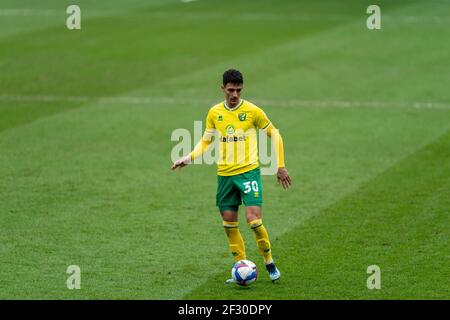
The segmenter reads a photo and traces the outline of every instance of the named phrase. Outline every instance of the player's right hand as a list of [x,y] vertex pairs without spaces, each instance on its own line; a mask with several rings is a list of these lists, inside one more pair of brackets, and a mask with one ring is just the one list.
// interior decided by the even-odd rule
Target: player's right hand
[[177,168],[181,168],[187,165],[191,162],[191,156],[189,155],[186,156],[174,162],[171,168],[173,171],[177,169]]

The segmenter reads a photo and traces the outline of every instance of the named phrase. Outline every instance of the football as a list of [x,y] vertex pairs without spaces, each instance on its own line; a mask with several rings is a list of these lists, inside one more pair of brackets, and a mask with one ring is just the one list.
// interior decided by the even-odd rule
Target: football
[[248,260],[241,260],[236,262],[233,266],[231,273],[232,273],[232,277],[238,285],[243,286],[247,286],[256,281],[258,274],[257,266],[252,261]]

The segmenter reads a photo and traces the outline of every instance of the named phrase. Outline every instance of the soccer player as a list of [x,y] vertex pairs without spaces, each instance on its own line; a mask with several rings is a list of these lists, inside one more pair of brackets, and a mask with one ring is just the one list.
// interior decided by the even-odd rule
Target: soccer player
[[[186,166],[196,158],[202,155],[213,140],[213,135],[219,142],[218,183],[216,202],[223,220],[223,226],[229,241],[229,246],[235,261],[246,259],[245,247],[244,242],[238,227],[238,208],[243,202],[246,208],[246,220],[254,234],[259,253],[263,256],[266,268],[272,281],[279,280],[281,275],[272,258],[271,246],[268,233],[262,221],[262,214],[263,192],[260,175],[257,142],[257,129],[262,129],[272,139],[278,167],[277,180],[287,190],[291,185],[291,179],[285,166],[284,157],[283,141],[278,131],[266,115],[263,110],[246,100],[240,99],[243,88],[243,75],[238,70],[230,69],[223,74],[223,82],[221,88],[225,95],[225,100],[209,109],[206,120],[206,128],[202,138],[191,153],[175,162],[172,166],[172,170]],[[230,278],[227,283],[234,282]]]

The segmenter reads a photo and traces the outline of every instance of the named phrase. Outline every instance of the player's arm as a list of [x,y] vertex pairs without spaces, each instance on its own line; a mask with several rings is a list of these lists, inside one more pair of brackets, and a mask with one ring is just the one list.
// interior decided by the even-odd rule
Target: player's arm
[[277,174],[277,181],[282,185],[284,189],[288,189],[292,184],[292,182],[285,165],[284,154],[284,147],[283,140],[280,134],[278,129],[274,126],[263,111],[260,108],[257,113],[256,120],[256,125],[264,130],[268,136],[272,139],[273,148],[277,162],[278,169]]
[[284,146],[282,137],[279,132],[279,130],[272,125],[274,124],[270,124],[265,130],[267,134],[272,140],[273,148],[277,162],[278,169],[277,174],[277,179],[278,183],[281,183],[284,189],[288,189],[292,184],[292,182],[285,165],[284,154]]
[[196,158],[202,155],[206,150],[212,142],[212,138],[215,131],[214,124],[212,120],[212,117],[209,112],[206,121],[206,129],[203,135],[201,140],[198,142],[193,151],[186,156],[174,162],[171,169],[176,170],[177,168],[181,168],[189,164]]
[[186,156],[176,161],[172,166],[172,170],[176,170],[177,168],[181,168],[189,164],[196,158],[202,155],[206,150],[209,146],[211,144],[212,140],[206,140],[203,136],[202,138],[197,144],[192,152]]

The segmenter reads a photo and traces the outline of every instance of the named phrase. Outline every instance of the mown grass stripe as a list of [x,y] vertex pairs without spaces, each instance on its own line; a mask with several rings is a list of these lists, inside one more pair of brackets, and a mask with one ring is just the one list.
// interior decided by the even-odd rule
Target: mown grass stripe
[[[214,275],[206,283],[183,297],[187,299],[291,299],[447,299],[450,294],[448,279],[450,267],[448,240],[450,227],[450,218],[448,214],[450,182],[450,132],[446,132],[436,140],[409,156],[362,186],[357,190],[290,231],[273,241],[274,251],[280,257],[278,261],[284,277],[279,285],[272,285],[261,275],[259,282],[266,282],[247,291],[232,287],[224,287],[221,282],[224,272]],[[366,267],[374,264],[380,266],[382,271],[382,290],[368,290],[366,286]]]

